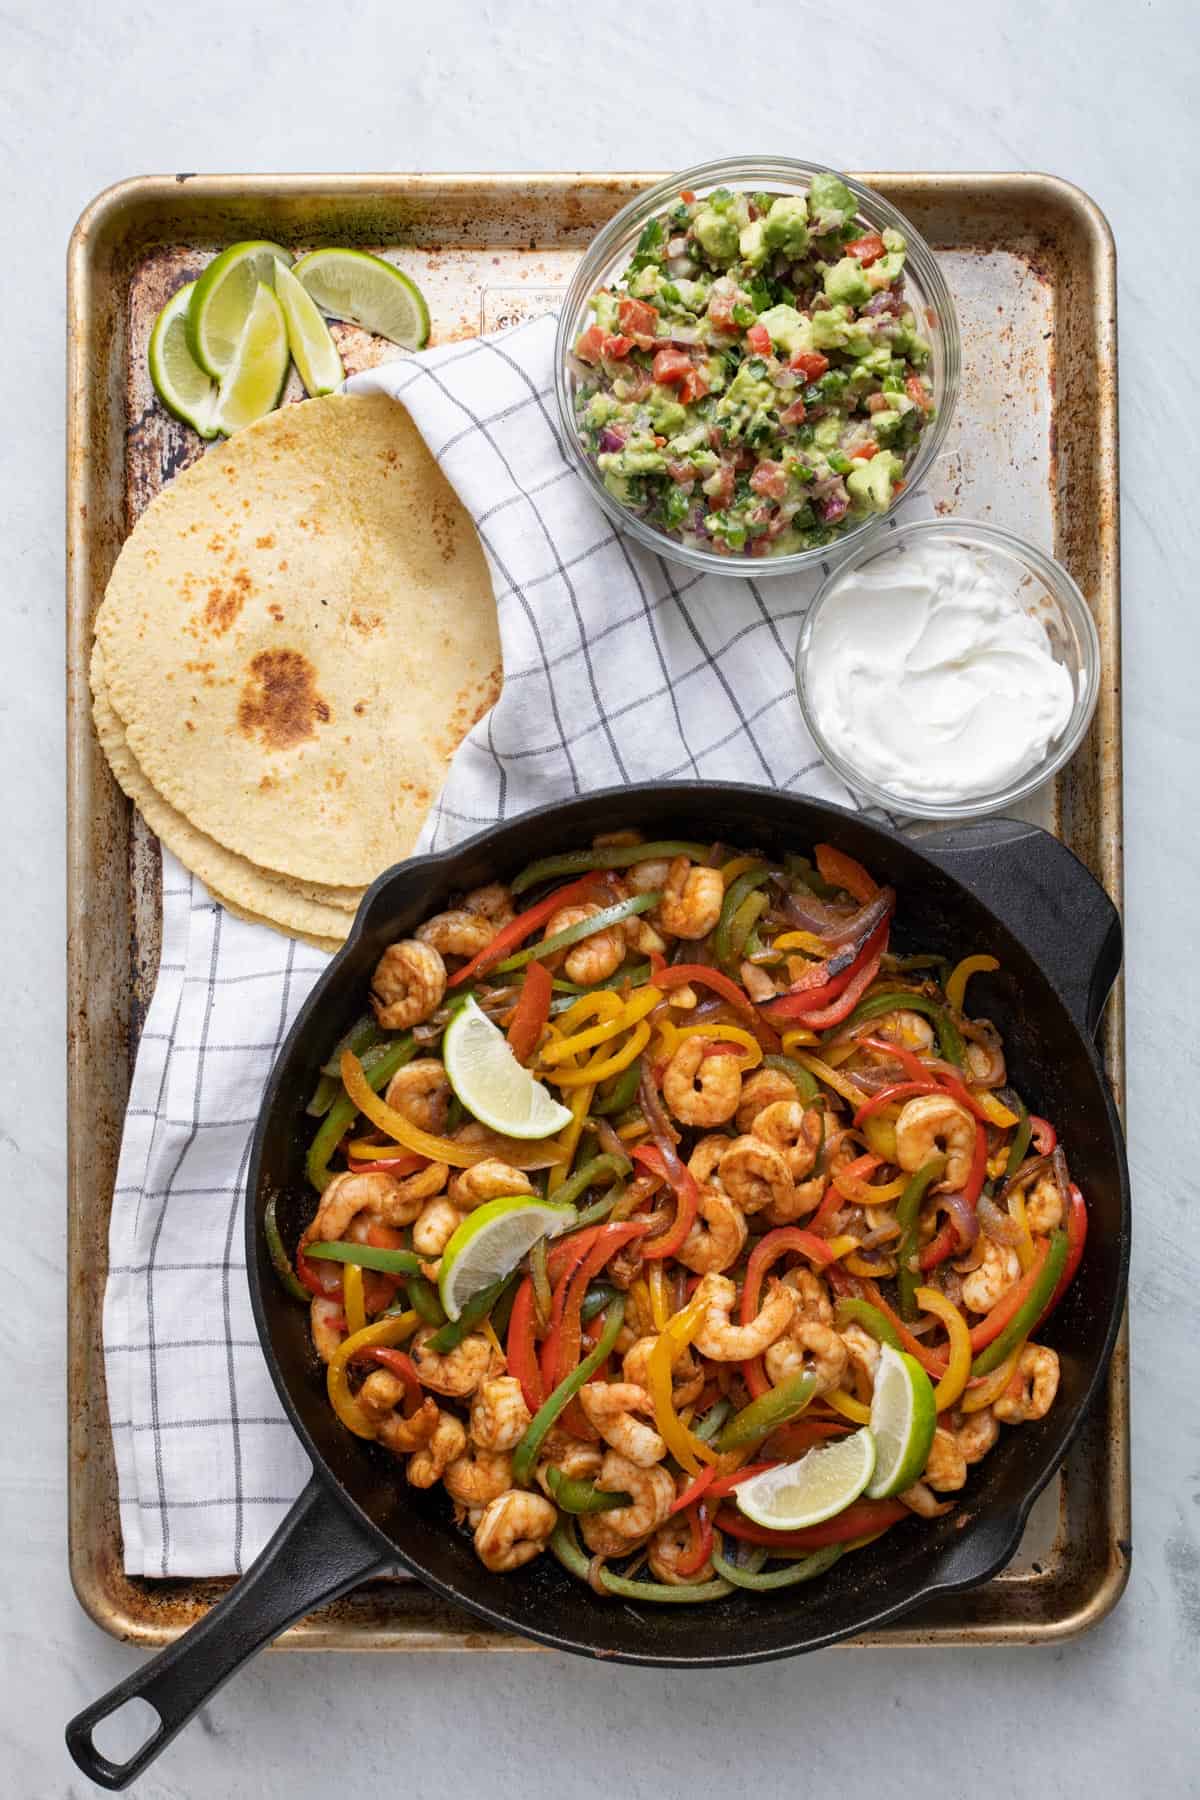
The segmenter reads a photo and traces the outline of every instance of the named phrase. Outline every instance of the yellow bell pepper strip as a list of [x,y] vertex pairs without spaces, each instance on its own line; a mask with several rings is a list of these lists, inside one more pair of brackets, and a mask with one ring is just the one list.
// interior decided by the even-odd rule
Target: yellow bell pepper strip
[[471,1146],[431,1134],[414,1125],[407,1117],[381,1100],[372,1088],[362,1066],[352,1052],[346,1050],[342,1057],[342,1078],[347,1094],[361,1112],[395,1141],[435,1162],[441,1162],[457,1168],[469,1167],[495,1154],[491,1148]]
[[659,1337],[647,1360],[647,1384],[654,1407],[655,1421],[660,1434],[682,1468],[692,1475],[699,1474],[701,1464],[716,1461],[713,1449],[684,1426],[674,1407],[672,1391],[672,1366],[680,1350],[690,1342],[700,1328],[707,1302],[693,1299],[684,1309],[673,1317]]
[[758,1041],[751,1032],[743,1027],[715,1019],[702,1024],[672,1027],[673,1041],[671,1048],[672,1055],[679,1043],[689,1038],[700,1036],[714,1041],[731,1043],[739,1045],[743,1053],[738,1057],[738,1066],[744,1072],[759,1065],[763,1060],[763,1053]]
[[413,1252],[401,1249],[384,1248],[341,1241],[317,1241],[306,1245],[304,1254],[307,1259],[331,1261],[388,1274],[420,1275],[425,1259]]
[[[596,1583],[610,1594],[637,1602],[683,1605],[709,1602],[722,1598],[735,1590],[727,1580],[719,1579],[699,1584],[685,1583],[674,1585],[617,1576],[606,1567],[601,1567],[595,1577]],[[580,1549],[571,1519],[563,1512],[549,1541],[549,1548],[561,1565],[579,1580],[591,1584],[593,1560]]]
[[869,1261],[864,1257],[851,1252],[844,1259],[844,1267],[853,1274],[862,1277],[880,1279],[889,1279],[894,1273],[894,1263],[890,1257],[885,1257],[878,1261]]
[[947,1001],[955,1012],[962,1013],[964,1008],[966,984],[972,974],[996,971],[1000,966],[998,958],[984,954],[966,957],[959,962],[946,980],[944,989]]
[[569,948],[583,939],[651,909],[663,898],[657,890],[624,899],[519,951],[495,965],[495,974],[508,974],[535,959],[541,960],[563,949]]
[[768,1389],[731,1418],[716,1438],[716,1449],[722,1456],[734,1450],[758,1445],[773,1432],[799,1416],[811,1402],[816,1384],[815,1374],[805,1371]]
[[[306,1174],[313,1185],[321,1192],[332,1178],[330,1159],[361,1109],[346,1090],[335,1099],[314,1137],[306,1158]],[[394,1073],[416,1055],[416,1045],[410,1033],[388,1045],[365,1069],[360,1063],[364,1083],[372,1093],[386,1084]]]
[[718,1531],[709,1559],[718,1575],[735,1586],[752,1591],[769,1591],[806,1582],[826,1572],[843,1554],[844,1545],[834,1544],[797,1558],[789,1558],[788,1566],[763,1573],[762,1569],[768,1557],[766,1547],[756,1546],[745,1562],[735,1562],[724,1554],[724,1540]]
[[327,1388],[330,1402],[340,1421],[355,1435],[368,1439],[376,1436],[375,1427],[363,1412],[348,1387],[348,1367],[350,1362],[362,1349],[398,1345],[411,1336],[421,1322],[415,1310],[386,1316],[345,1339],[335,1352],[327,1368]]
[[870,1424],[870,1408],[855,1397],[843,1390],[832,1390],[823,1396],[825,1403],[842,1416],[851,1421],[861,1425]]
[[933,1390],[936,1410],[940,1413],[956,1403],[963,1392],[972,1373],[970,1332],[963,1314],[937,1289],[921,1285],[915,1292],[915,1300],[920,1310],[932,1313],[946,1325],[949,1338],[949,1358],[946,1371]]
[[606,988],[593,992],[585,991],[569,1002],[550,1029],[551,1040],[558,1042],[567,1034],[576,1033],[590,1019],[604,1021],[619,1018],[626,1004],[617,990]]
[[553,1390],[536,1412],[514,1452],[512,1469],[515,1486],[529,1486],[543,1440],[565,1407],[601,1366],[611,1352],[621,1329],[625,1312],[625,1296],[619,1293],[607,1310],[604,1327],[593,1349]]
[[1027,1341],[1023,1339],[1018,1342],[1004,1361],[997,1366],[991,1373],[973,1380],[959,1400],[959,1410],[966,1414],[982,1410],[998,1399],[1016,1372],[1018,1361]]
[[[589,997],[578,1006],[600,1010],[601,1002],[610,999],[617,1003],[614,1009],[604,1008],[600,1023],[583,1030],[575,1031],[549,1044],[541,1052],[542,1065],[552,1065],[564,1062],[615,1037],[644,1018],[660,1003],[662,996],[652,985],[638,990],[628,1001],[622,1003],[618,995],[610,991]],[[568,1012],[561,1022],[563,1030],[570,1030]]]
[[360,1057],[384,1039],[384,1033],[370,1015],[364,1015],[354,1023],[337,1043],[322,1069],[317,1088],[305,1111],[311,1116],[323,1117],[340,1090],[340,1056],[343,1049],[349,1048]]
[[635,1141],[648,1135],[651,1129],[647,1121],[643,1118],[637,1118],[617,1127],[617,1135],[622,1141],[627,1143]]
[[347,1263],[343,1273],[343,1304],[348,1330],[352,1336],[363,1330],[367,1324],[362,1267],[356,1263]]
[[1018,1185],[1009,1195],[1008,1210],[1010,1218],[1016,1222],[1020,1234],[1014,1246],[1022,1272],[1026,1273],[1033,1264],[1035,1254],[1032,1237],[1027,1217],[1025,1191]]
[[559,1087],[570,1089],[587,1087],[589,1095],[589,1104],[596,1085],[627,1068],[635,1059],[639,1058],[649,1042],[651,1034],[651,1027],[643,1021],[635,1024],[629,1036],[620,1048],[607,1056],[600,1054],[590,1062],[577,1069],[565,1070],[549,1067],[544,1070],[545,1077]]
[[763,866],[760,858],[748,855],[742,855],[733,858],[722,865],[719,871],[726,891],[736,879],[751,869]]
[[777,951],[800,950],[814,958],[823,959],[829,955],[829,945],[816,934],[805,930],[792,930],[779,935],[772,940],[772,949]]
[[839,1331],[852,1323],[857,1323],[880,1343],[900,1351],[904,1347],[899,1333],[883,1313],[869,1302],[857,1296],[844,1296],[837,1300],[835,1308],[835,1322]]
[[274,1271],[285,1291],[293,1298],[307,1304],[312,1296],[296,1275],[283,1243],[277,1220],[277,1195],[272,1194],[267,1203],[264,1216],[264,1235]]
[[602,870],[621,869],[648,860],[671,860],[681,855],[694,862],[705,862],[709,854],[709,846],[687,841],[666,840],[655,842],[603,847],[564,853],[535,861],[520,872],[510,885],[513,895],[518,896],[543,882],[567,875],[582,875]]
[[972,1086],[967,1091],[985,1114],[989,1122],[1002,1130],[1010,1129],[1018,1124],[1019,1117],[999,1101],[990,1090]]
[[915,1320],[919,1314],[916,1292],[920,1277],[917,1270],[919,1215],[928,1188],[944,1171],[946,1160],[945,1154],[938,1154],[919,1168],[909,1180],[896,1208],[896,1219],[902,1230],[897,1246],[897,1279],[900,1316],[907,1321]]
[[[885,1162],[895,1162],[897,1153],[895,1119],[888,1116],[892,1109],[888,1109],[871,1115],[864,1121],[863,1132],[872,1153]],[[897,1116],[900,1109],[896,1107]]]
[[1008,1356],[1014,1347],[1025,1340],[1036,1326],[1050,1297],[1054,1293],[1067,1258],[1068,1234],[1060,1229],[1051,1234],[1048,1248],[1040,1263],[1035,1265],[1022,1280],[1029,1282],[1029,1288],[1021,1304],[995,1338],[976,1355],[969,1369],[972,1376],[986,1375]]
[[[864,1100],[864,1092],[847,1077],[842,1075],[823,1060],[803,1050],[799,1050],[795,1052],[797,1060],[821,1081],[856,1109],[861,1108]],[[790,1033],[785,1035],[785,1047],[789,1047],[786,1040]]]
[[546,1479],[553,1499],[563,1512],[578,1515],[628,1506],[632,1503],[632,1496],[625,1490],[605,1491],[589,1480],[569,1478],[553,1465],[546,1472]]
[[559,1157],[550,1168],[547,1179],[547,1197],[552,1196],[567,1179],[590,1107],[595,1085],[589,1084],[576,1088],[569,1101],[569,1106],[573,1116],[572,1121],[558,1141]]
[[666,1327],[671,1315],[666,1290],[665,1273],[662,1259],[658,1259],[650,1263],[647,1275],[647,1284],[651,1313],[656,1331],[661,1333]]
[[781,1043],[784,1053],[794,1057],[797,1050],[818,1044],[819,1040],[817,1033],[805,1027],[794,1027],[785,1031],[781,1037]]

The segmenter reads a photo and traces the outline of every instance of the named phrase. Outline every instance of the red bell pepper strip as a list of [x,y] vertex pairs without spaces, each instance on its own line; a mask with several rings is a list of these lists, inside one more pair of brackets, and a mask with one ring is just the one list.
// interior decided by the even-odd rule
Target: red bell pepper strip
[[897,1500],[857,1500],[832,1519],[821,1524],[795,1531],[775,1531],[757,1524],[728,1508],[719,1513],[716,1521],[717,1527],[728,1535],[785,1552],[812,1550],[881,1532],[909,1515],[909,1509]]
[[707,1508],[702,1500],[695,1504],[689,1521],[692,1534],[692,1545],[682,1558],[678,1558],[676,1564],[677,1571],[680,1575],[689,1576],[697,1573],[708,1560],[714,1544],[714,1530]]
[[[707,1497],[710,1501],[725,1497],[744,1481],[778,1466],[780,1458],[745,1465],[733,1473],[716,1478],[709,1485]],[[780,1430],[787,1429],[781,1426]]]
[[447,982],[447,988],[453,988],[483,973],[505,958],[522,944],[558,909],[588,897],[597,886],[603,884],[604,876],[592,872],[561,887],[516,917],[500,930],[490,944],[451,975]]
[[648,1227],[645,1221],[631,1220],[599,1227],[594,1240],[588,1245],[559,1283],[553,1299],[550,1331],[542,1352],[542,1375],[547,1392],[552,1391],[575,1367],[579,1360],[581,1333],[580,1308],[588,1283],[623,1245],[644,1234]]
[[407,1152],[398,1157],[371,1161],[360,1161],[347,1157],[348,1169],[350,1173],[386,1172],[398,1178],[414,1173],[428,1166],[428,1159],[415,1153]]
[[669,1509],[668,1516],[672,1516],[684,1510],[702,1497],[712,1485],[716,1474],[715,1465],[709,1464],[701,1472],[677,1497]]
[[1029,1118],[1034,1146],[1039,1155],[1050,1155],[1057,1146],[1057,1134],[1053,1125],[1043,1117],[1030,1113]]
[[[828,1023],[838,1023],[853,1007],[878,970],[878,962],[887,944],[891,915],[889,911],[866,939],[855,957],[847,967],[819,986],[794,990],[766,1003],[760,1011],[772,1022],[798,1020],[815,1029],[825,1029]],[[850,990],[853,983],[854,997],[843,1011],[832,1004]],[[836,1010],[837,1017],[826,1020],[825,1014]],[[869,968],[872,972],[864,977],[864,972]]]
[[[986,1176],[988,1143],[987,1133],[983,1125],[977,1122],[975,1129],[975,1145],[967,1181],[961,1193],[962,1200],[970,1208],[974,1209],[980,1197]],[[917,1259],[919,1268],[926,1270],[936,1267],[958,1248],[965,1248],[960,1239],[959,1233],[952,1219],[948,1219],[941,1227],[934,1238],[920,1251]]]
[[[879,885],[859,862],[830,844],[818,844],[813,847],[817,869],[823,880],[833,887],[841,888],[863,903],[871,901],[879,891]],[[849,248],[853,254],[854,248],[852,244]]]
[[508,1043],[519,1063],[528,1064],[536,1051],[548,1019],[552,993],[552,977],[548,968],[536,960],[526,966],[524,984],[506,1035]]
[[1073,1183],[1069,1186],[1070,1204],[1067,1221],[1068,1249],[1063,1271],[1046,1307],[1040,1316],[1034,1329],[1038,1330],[1055,1309],[1075,1276],[1082,1258],[1088,1231],[1088,1214],[1085,1200],[1078,1186]]
[[640,1144],[631,1151],[632,1159],[671,1185],[676,1197],[676,1214],[673,1222],[664,1233],[649,1240],[641,1246],[642,1257],[653,1260],[675,1255],[682,1245],[696,1220],[700,1197],[699,1186],[688,1168],[677,1157],[670,1162],[659,1146],[654,1144]]
[[544,1397],[543,1387],[533,1327],[535,1306],[532,1277],[526,1276],[518,1288],[512,1307],[506,1341],[507,1370],[519,1380],[526,1405],[532,1416],[540,1407]]
[[652,984],[665,992],[681,986],[695,984],[708,987],[718,994],[743,1017],[765,1051],[777,1052],[780,1046],[778,1036],[763,1020],[747,994],[739,985],[721,971],[701,964],[675,964],[656,971],[652,957]]
[[804,1024],[811,1029],[821,1031],[835,1027],[847,1017],[862,996],[879,974],[883,954],[887,946],[887,933],[885,932],[882,943],[870,960],[853,978],[840,998],[827,1007],[804,1015]]
[[299,1248],[295,1260],[295,1271],[299,1280],[316,1298],[341,1298],[343,1290],[342,1272],[336,1265],[322,1262],[312,1263]]
[[938,1084],[929,1078],[897,1083],[882,1089],[865,1102],[854,1115],[853,1125],[856,1130],[860,1129],[865,1120],[895,1101],[903,1100],[919,1095],[927,1095],[937,1091]]
[[[757,1244],[748,1261],[740,1302],[740,1322],[749,1325],[757,1315],[763,1279],[769,1268],[783,1255],[796,1250],[823,1267],[835,1260],[824,1241],[809,1230],[793,1226],[783,1226],[768,1232]],[[760,1398],[772,1389],[761,1356],[743,1361],[740,1366],[752,1400]]]
[[814,1235],[820,1237],[827,1236],[833,1216],[845,1205],[849,1203],[831,1180],[827,1186],[818,1208],[810,1215],[807,1228]]
[[1037,1239],[1034,1261],[1015,1284],[1008,1290],[980,1323],[971,1329],[971,1346],[974,1354],[987,1347],[1005,1328],[1024,1303],[1035,1286],[1050,1249],[1050,1238]]

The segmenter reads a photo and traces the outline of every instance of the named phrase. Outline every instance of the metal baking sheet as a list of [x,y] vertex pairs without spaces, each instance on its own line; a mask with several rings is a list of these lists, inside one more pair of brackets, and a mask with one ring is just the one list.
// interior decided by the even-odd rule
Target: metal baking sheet
[[[298,250],[341,242],[376,249],[410,272],[427,294],[438,341],[502,327],[554,306],[583,247],[611,214],[656,175],[190,176],[139,178],[106,191],[85,211],[71,240],[68,271],[69,1337],[70,1567],[76,1591],[88,1614],[113,1635],[150,1648],[169,1642],[197,1619],[229,1583],[124,1575],[100,1341],[110,1199],[133,1056],[158,963],[159,879],[157,844],[112,782],[91,728],[87,677],[92,621],[121,541],[150,497],[203,447],[155,405],[145,368],[149,326],[168,293],[229,242],[266,235]],[[956,424],[931,482],[938,510],[994,520],[1038,541],[1067,564],[1094,610],[1104,655],[1100,700],[1089,738],[1062,778],[1029,809],[1087,861],[1120,907],[1122,894],[1115,256],[1104,215],[1072,185],[1040,174],[864,174],[910,218],[939,254],[961,315],[965,371]],[[1130,1552],[1127,1339],[1122,1333],[1105,1393],[1056,1479],[1037,1503],[1016,1560],[986,1587],[927,1605],[857,1643],[890,1646],[1040,1643],[1081,1633],[1106,1615],[1124,1590]],[[307,1649],[535,1649],[478,1623],[413,1581],[374,1582],[289,1629],[279,1645]],[[1124,1078],[1122,991],[1116,991],[1104,1020],[1104,1052],[1119,1102]],[[392,353],[352,328],[336,327],[348,370]]]

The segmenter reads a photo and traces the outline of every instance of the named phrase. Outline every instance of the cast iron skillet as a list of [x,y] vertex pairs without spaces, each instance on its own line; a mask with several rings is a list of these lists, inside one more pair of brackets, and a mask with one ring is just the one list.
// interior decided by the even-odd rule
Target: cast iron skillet
[[[239,1666],[290,1622],[373,1576],[401,1567],[492,1624],[562,1650],[642,1664],[716,1668],[806,1652],[880,1625],[931,1596],[984,1582],[1012,1557],[1033,1501],[1063,1457],[1102,1378],[1118,1329],[1125,1292],[1130,1238],[1128,1176],[1119,1123],[1092,1039],[1121,959],[1121,927],[1111,902],[1076,858],[1048,833],[1016,821],[982,821],[911,841],[843,810],[789,795],[729,784],[677,784],[609,790],[526,815],[439,856],[410,860],[381,877],[365,896],[350,939],[316,986],[289,1035],[268,1084],[252,1150],[246,1226],[248,1274],[258,1330],[279,1395],[313,1462],[312,1481],[252,1569],[186,1636],[77,1717],[66,1730],[71,1755],[90,1778],[114,1790],[134,1778]],[[547,851],[587,846],[596,832],[633,825],[653,836],[710,838],[782,852],[826,839],[846,849],[898,890],[897,941],[955,957],[985,949],[1001,958],[999,974],[973,980],[972,1006],[994,1018],[1004,1036],[1012,1081],[1055,1124],[1091,1209],[1091,1230],[1081,1272],[1044,1336],[1060,1352],[1063,1380],[1048,1418],[1009,1432],[973,1474],[954,1512],[938,1522],[907,1521],[840,1564],[813,1586],[766,1596],[735,1594],[701,1608],[616,1605],[569,1577],[547,1554],[517,1576],[492,1575],[476,1558],[469,1538],[450,1527],[444,1495],[406,1488],[387,1454],[344,1431],[331,1411],[309,1342],[306,1311],[283,1293],[272,1272],[260,1227],[267,1198],[277,1192],[285,1239],[293,1245],[314,1203],[302,1165],[312,1126],[303,1109],[330,1046],[362,1010],[370,974],[383,948],[445,903],[451,892],[506,876]],[[115,1765],[92,1746],[92,1727],[134,1695],[149,1700],[161,1725],[131,1759]]]

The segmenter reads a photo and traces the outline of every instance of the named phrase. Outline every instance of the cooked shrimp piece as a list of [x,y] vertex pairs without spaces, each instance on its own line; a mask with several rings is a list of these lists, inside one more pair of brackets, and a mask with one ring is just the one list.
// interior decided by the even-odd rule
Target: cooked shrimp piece
[[687,857],[680,855],[670,863],[657,912],[662,929],[672,936],[689,940],[698,940],[708,935],[718,923],[724,900],[724,882],[718,869],[693,866]]
[[412,1228],[412,1247],[420,1255],[431,1259],[439,1256],[466,1215],[457,1209],[447,1196],[436,1196],[425,1203]]
[[399,1069],[392,1077],[385,1094],[386,1103],[420,1129],[435,1134],[443,1132],[446,1126],[451,1092],[443,1064],[435,1058],[420,1058]]
[[[672,1361],[672,1393],[674,1406],[679,1410],[695,1401],[703,1390],[705,1383],[704,1372],[687,1345],[681,1345]],[[637,1339],[624,1353],[622,1371],[625,1381],[648,1392],[648,1371],[649,1357],[659,1341],[657,1335],[648,1335]]]
[[[565,951],[563,969],[567,979],[584,986],[605,980],[617,971],[626,957],[626,940],[620,925],[607,927],[586,936]],[[595,903],[587,902],[559,909],[546,921],[544,935],[547,939],[599,915],[603,909]]]
[[724,1271],[735,1263],[743,1250],[748,1234],[748,1226],[744,1214],[727,1195],[710,1186],[701,1188],[698,1206],[698,1216],[676,1253],[676,1260],[694,1272]]
[[429,1346],[429,1341],[436,1333],[437,1327],[431,1325],[420,1327],[413,1340],[411,1354],[422,1384],[436,1392],[454,1398],[463,1398],[474,1393],[492,1372],[493,1350],[488,1338],[480,1332],[469,1332],[456,1347],[444,1353],[434,1352]]
[[1057,1393],[1060,1376],[1060,1365],[1057,1352],[1047,1347],[1028,1344],[1022,1352],[1012,1379],[992,1407],[996,1419],[1010,1425],[1041,1419],[1050,1409]]
[[301,1248],[314,1241],[334,1242],[343,1237],[357,1218],[365,1213],[378,1222],[394,1228],[411,1223],[419,1214],[427,1198],[445,1187],[448,1170],[443,1164],[430,1164],[411,1176],[399,1179],[384,1171],[359,1173],[347,1172],[335,1176],[324,1188],[317,1212],[301,1236]]
[[444,997],[447,977],[445,965],[437,949],[417,938],[394,943],[385,950],[372,976],[370,999],[379,1024],[385,1029],[400,1030],[425,1021],[434,1013]]
[[976,1125],[973,1116],[949,1094],[920,1095],[905,1103],[895,1123],[896,1155],[900,1167],[907,1173],[914,1173],[937,1154],[944,1152],[947,1158],[941,1184],[947,1191],[958,1191],[967,1184],[976,1140]]
[[452,1498],[465,1506],[484,1506],[512,1486],[512,1457],[506,1452],[486,1450],[472,1443],[468,1437],[467,1446],[461,1455],[449,1463],[442,1475],[443,1484]]
[[[930,1050],[934,1042],[933,1025],[919,1013],[908,1009],[899,1009],[882,1016],[871,1024],[871,1035],[918,1054]],[[879,1053],[868,1050],[867,1054],[874,1060],[881,1060]]]
[[706,1582],[713,1578],[714,1573],[711,1561],[707,1560],[697,1569],[685,1574],[679,1571],[678,1564],[694,1550],[692,1529],[689,1521],[681,1516],[668,1518],[654,1533],[650,1541],[648,1560],[650,1570],[657,1580],[670,1585],[680,1585]]
[[462,1211],[469,1211],[493,1198],[531,1194],[535,1191],[527,1175],[498,1158],[489,1158],[454,1174],[449,1183],[448,1199]]
[[694,1298],[701,1301],[703,1309],[701,1326],[693,1341],[699,1354],[715,1361],[743,1361],[761,1354],[787,1331],[795,1315],[796,1301],[793,1291],[777,1282],[770,1282],[766,1299],[754,1320],[748,1325],[733,1325],[731,1315],[737,1296],[734,1283],[724,1275],[709,1272],[703,1276]]
[[698,1140],[688,1161],[688,1169],[700,1186],[709,1185],[720,1188],[719,1169],[721,1161],[731,1142],[729,1138],[719,1133]]
[[492,1572],[510,1572],[526,1565],[542,1552],[557,1523],[557,1508],[546,1499],[530,1492],[511,1489],[496,1496],[485,1506],[474,1531],[474,1547],[479,1558]]
[[[535,1469],[535,1477],[539,1485],[549,1498],[553,1498],[548,1479],[548,1471],[553,1468],[569,1479],[596,1481],[605,1452],[596,1445],[568,1436],[563,1443],[557,1443],[549,1453],[543,1445],[543,1454]],[[550,1444],[551,1433],[545,1443]]]
[[647,859],[634,864],[625,871],[624,878],[625,885],[635,894],[639,894],[663,890],[666,886],[671,867],[669,859]]
[[775,1102],[760,1111],[754,1122],[752,1135],[781,1153],[793,1182],[803,1181],[813,1170],[824,1139],[824,1109],[815,1106],[806,1108],[794,1097],[789,1100]]
[[988,1238],[982,1238],[982,1257],[978,1266],[963,1278],[961,1303],[974,1313],[989,1313],[1020,1276],[1020,1264],[1015,1250]]
[[406,1396],[405,1384],[388,1370],[380,1369],[368,1375],[356,1397],[359,1406],[376,1427],[376,1438],[395,1454],[408,1454],[419,1450],[431,1440],[436,1431],[440,1415],[436,1402],[427,1396],[411,1417],[405,1417],[399,1409]]
[[582,1386],[579,1396],[584,1415],[606,1443],[630,1462],[643,1468],[659,1463],[666,1454],[666,1445],[657,1431],[634,1417],[635,1412],[649,1417],[654,1412],[648,1392],[642,1386],[625,1381],[613,1383],[593,1382]]
[[954,1433],[940,1425],[935,1431],[929,1455],[921,1480],[927,1487],[939,1491],[956,1491],[964,1485],[967,1477],[967,1463]]
[[610,1448],[602,1462],[598,1484],[605,1491],[624,1491],[632,1497],[629,1505],[612,1508],[590,1515],[605,1530],[624,1542],[643,1539],[666,1520],[675,1497],[675,1484],[670,1472],[660,1466],[645,1467]]
[[1031,1232],[1047,1234],[1061,1225],[1063,1217],[1062,1196],[1053,1172],[1047,1171],[1030,1186],[1025,1195],[1026,1221]]
[[783,1285],[792,1290],[797,1302],[797,1317],[814,1321],[826,1325],[833,1325],[833,1308],[824,1283],[814,1271],[802,1264],[787,1271],[781,1279]]
[[1005,1086],[1007,1075],[1002,1038],[990,1020],[980,1019],[971,1022],[970,1029],[972,1034],[966,1041],[966,1070],[969,1080],[978,1085],[990,1089]]
[[314,1346],[322,1362],[329,1363],[346,1337],[345,1320],[342,1302],[338,1297],[313,1297],[310,1308],[310,1328]]
[[715,1042],[702,1035],[683,1039],[669,1062],[662,1078],[663,1099],[670,1112],[684,1125],[706,1128],[723,1123],[733,1117],[741,1094],[742,1082],[738,1058],[724,1054],[711,1054]]
[[441,1478],[446,1468],[465,1452],[466,1446],[466,1432],[460,1420],[448,1411],[440,1410],[436,1428],[428,1443],[410,1457],[406,1472],[410,1485],[423,1489],[433,1487]]
[[793,1319],[788,1331],[766,1350],[764,1362],[768,1378],[775,1385],[807,1371],[815,1376],[814,1398],[840,1388],[845,1375],[848,1361],[848,1351],[840,1336],[828,1326],[812,1320]]
[[453,909],[433,916],[417,929],[416,938],[422,943],[432,947],[443,957],[450,955],[470,959],[489,946],[496,934],[496,927],[482,914],[462,909]]
[[510,922],[514,916],[514,906],[513,897],[508,887],[501,883],[495,882],[473,889],[464,896],[463,906],[468,912],[481,915],[489,921],[497,932]]
[[731,1141],[721,1159],[720,1172],[722,1186],[744,1213],[752,1214],[771,1204],[785,1210],[794,1200],[795,1185],[783,1154],[753,1134],[745,1134]]
[[919,1516],[928,1519],[933,1519],[944,1515],[952,1509],[952,1502],[939,1502],[930,1488],[923,1481],[919,1481],[896,1496],[904,1505]]
[[852,1323],[839,1333],[851,1363],[872,1389],[880,1361],[881,1347],[877,1340],[856,1323]]
[[746,959],[741,962],[739,970],[741,983],[750,997],[757,1005],[774,998],[777,992],[776,985],[767,970]]
[[774,1104],[795,1101],[797,1089],[791,1079],[781,1071],[768,1068],[759,1068],[744,1081],[736,1115],[736,1125],[739,1133],[750,1133],[759,1114]]
[[483,1450],[501,1452],[512,1451],[524,1435],[531,1419],[520,1381],[513,1376],[498,1376],[484,1381],[476,1392],[470,1408],[469,1434],[473,1442]]
[[995,1444],[999,1435],[998,1425],[992,1407],[987,1407],[965,1417],[954,1433],[959,1450],[967,1464],[973,1464],[981,1460]]

